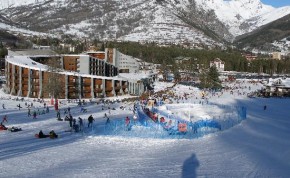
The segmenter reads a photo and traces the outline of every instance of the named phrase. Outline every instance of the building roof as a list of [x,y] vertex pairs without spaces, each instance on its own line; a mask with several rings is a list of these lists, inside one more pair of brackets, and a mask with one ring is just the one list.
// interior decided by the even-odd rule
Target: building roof
[[283,86],[288,88],[289,86],[290,88],[290,78],[278,78],[274,79],[270,78],[268,82],[267,86]]
[[8,55],[19,56],[31,56],[29,57],[41,56],[45,57],[46,56],[57,56],[58,54],[52,50],[50,49],[30,49],[18,50],[20,49],[14,50],[13,49],[8,51]]
[[138,73],[120,73],[119,76],[123,78],[134,80],[139,80],[151,77],[152,75],[156,75],[158,73],[151,73],[147,71],[142,71]]
[[[12,64],[22,67],[31,69],[35,70],[44,71],[48,71],[47,69],[47,65],[44,65],[40,63],[33,61],[30,57],[26,56],[6,56],[6,61],[7,61]],[[72,72],[63,70],[60,72],[57,73],[68,75],[79,76],[83,77],[96,78],[105,79],[124,80],[124,78],[117,77],[109,77],[93,75],[77,73],[78,72]]]

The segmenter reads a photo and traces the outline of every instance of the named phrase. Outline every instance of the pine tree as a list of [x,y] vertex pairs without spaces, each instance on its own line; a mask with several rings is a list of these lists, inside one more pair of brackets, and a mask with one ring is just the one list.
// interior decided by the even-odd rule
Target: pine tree
[[219,79],[219,74],[215,66],[213,66],[208,69],[210,70],[203,70],[200,75],[200,87],[202,88],[219,89],[222,87],[221,82]]
[[211,89],[220,89],[222,87],[221,82],[219,79],[219,74],[217,68],[215,66],[211,66],[213,67],[209,67],[211,68],[209,69],[207,77],[208,77],[209,85]]

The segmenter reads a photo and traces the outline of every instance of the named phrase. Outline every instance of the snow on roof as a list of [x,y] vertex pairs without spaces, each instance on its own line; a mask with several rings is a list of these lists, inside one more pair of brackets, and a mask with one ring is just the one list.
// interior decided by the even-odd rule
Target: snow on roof
[[57,53],[52,50],[48,49],[27,49],[23,50],[9,50],[8,53],[9,51],[8,55],[11,55],[12,53],[17,55],[18,56],[42,56],[46,57],[44,56],[58,55]]
[[147,78],[149,78],[153,75],[157,75],[157,73],[151,73],[147,71],[139,71],[139,73],[119,73],[119,76],[123,78],[134,80],[139,80]]
[[148,78],[149,77],[148,73],[147,75],[144,73],[119,73],[119,76],[123,78],[135,80],[140,80],[144,78]]
[[[31,69],[36,70],[43,71],[47,71],[47,65],[44,65],[40,63],[34,61],[30,58],[27,56],[6,56],[6,61],[7,61],[12,64],[22,67]],[[121,78],[117,76],[115,77],[109,77],[86,74],[83,74],[75,72],[65,71],[64,70],[60,72],[57,73],[68,75],[78,76],[91,78],[108,79],[120,80],[124,80],[124,78]]]

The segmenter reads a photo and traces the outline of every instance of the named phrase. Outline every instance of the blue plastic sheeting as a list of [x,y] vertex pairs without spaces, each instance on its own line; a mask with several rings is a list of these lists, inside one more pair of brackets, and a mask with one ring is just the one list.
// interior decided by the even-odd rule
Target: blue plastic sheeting
[[[181,139],[185,138],[186,139],[190,139],[200,137],[205,135],[211,133],[227,129],[236,125],[246,118],[247,113],[247,109],[244,107],[235,107],[239,117],[223,119],[218,121],[214,119],[208,120],[200,120],[194,123],[182,120],[181,118],[174,117],[170,118],[177,121],[175,125],[169,129],[164,128],[164,126],[158,123],[153,122],[151,118],[146,114],[144,112],[141,106],[137,105],[136,109],[138,117],[138,122],[135,123],[131,121],[130,125],[126,125],[124,120],[118,121],[113,121],[105,126],[104,131],[104,135],[112,135],[129,137],[152,138],[164,138],[164,139],[168,138]],[[187,123],[187,132],[179,132],[177,125],[179,123]],[[162,114],[166,116],[167,114],[166,112],[156,109],[153,111],[159,113],[157,114]]]
[[141,125],[146,126],[148,125],[148,121],[152,119],[151,118],[145,114],[141,106],[139,105],[137,105],[137,108],[138,120]]
[[216,128],[220,130],[221,130],[221,126],[217,121],[213,120],[199,120],[199,121],[192,123],[188,123],[189,126],[192,127],[192,130],[196,130],[203,127],[207,127]]

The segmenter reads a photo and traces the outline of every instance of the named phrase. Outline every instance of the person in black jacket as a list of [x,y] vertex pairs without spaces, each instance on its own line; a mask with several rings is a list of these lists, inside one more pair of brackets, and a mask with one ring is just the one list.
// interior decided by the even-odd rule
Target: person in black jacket
[[88,127],[92,126],[93,124],[93,122],[94,120],[92,115],[91,114],[88,118]]
[[39,138],[45,138],[49,136],[47,135],[45,135],[42,131],[41,129],[38,135]]

